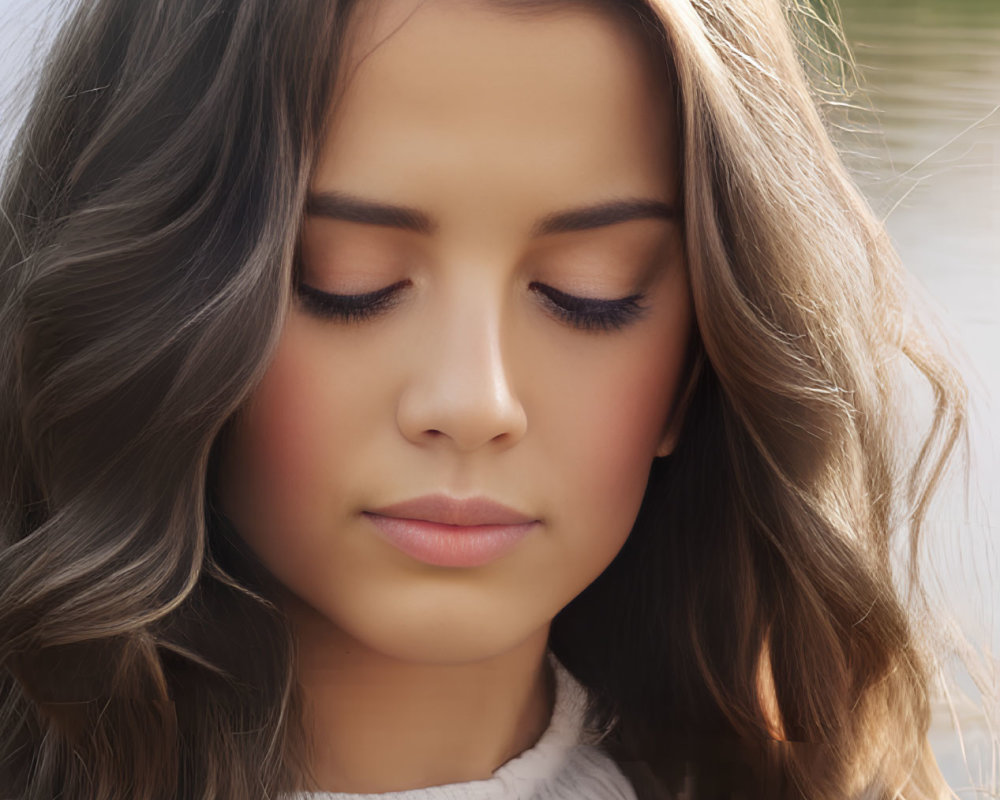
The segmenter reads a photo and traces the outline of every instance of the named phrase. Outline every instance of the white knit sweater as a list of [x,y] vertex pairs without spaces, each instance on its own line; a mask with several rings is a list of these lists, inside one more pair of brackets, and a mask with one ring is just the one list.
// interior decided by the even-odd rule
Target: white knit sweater
[[534,746],[499,767],[489,779],[440,785],[405,791],[371,794],[337,793],[301,793],[290,796],[286,800],[636,800],[636,794],[630,783],[614,762],[597,744],[597,736],[583,727],[587,695],[586,690],[549,651],[548,656],[556,678],[555,702],[549,725]]

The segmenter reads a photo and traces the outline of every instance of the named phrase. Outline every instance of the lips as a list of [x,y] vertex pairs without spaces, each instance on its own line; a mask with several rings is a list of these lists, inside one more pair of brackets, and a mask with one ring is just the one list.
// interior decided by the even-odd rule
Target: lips
[[483,497],[458,500],[441,494],[426,496],[363,512],[382,538],[410,557],[427,564],[443,567],[476,567],[485,565],[500,558],[513,550],[519,542],[535,530],[539,520]]
[[519,525],[537,521],[537,519],[484,497],[477,497],[460,500],[441,494],[420,497],[379,508],[370,509],[368,513],[403,519],[419,520],[457,526],[500,525]]

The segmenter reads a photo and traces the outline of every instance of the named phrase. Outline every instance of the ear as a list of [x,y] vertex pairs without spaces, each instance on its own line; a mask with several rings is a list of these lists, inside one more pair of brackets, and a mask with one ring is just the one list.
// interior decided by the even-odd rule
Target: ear
[[699,348],[696,356],[692,361],[682,388],[677,394],[673,405],[667,418],[656,452],[656,458],[664,457],[672,453],[678,441],[686,413],[702,370],[704,361],[704,352]]

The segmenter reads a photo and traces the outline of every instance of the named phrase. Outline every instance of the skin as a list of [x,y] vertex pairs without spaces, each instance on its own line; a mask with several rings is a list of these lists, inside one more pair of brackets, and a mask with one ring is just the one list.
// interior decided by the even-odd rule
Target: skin
[[[692,313],[680,227],[676,220],[651,218],[537,237],[531,230],[547,214],[622,197],[649,198],[677,205],[679,186],[673,113],[665,80],[635,31],[608,10],[574,6],[524,18],[477,2],[385,0],[356,20],[346,82],[311,178],[312,194],[337,191],[420,210],[437,223],[430,234],[307,214],[302,229],[302,282],[329,293],[363,293],[405,281],[394,305],[366,321],[323,319],[295,300],[271,366],[241,414],[224,456],[220,490],[223,507],[252,549],[287,590],[283,601],[297,639],[314,789],[380,793],[483,778],[536,742],[549,723],[555,690],[544,656],[551,619],[600,574],[619,552],[637,515],[653,457],[670,452],[681,421],[671,410],[682,389]],[[363,511],[431,493],[491,498],[541,521],[512,551],[487,565],[465,568],[431,566],[412,559],[378,536]],[[554,314],[535,282],[581,297],[619,298],[643,291],[645,313],[619,330],[581,330]]]

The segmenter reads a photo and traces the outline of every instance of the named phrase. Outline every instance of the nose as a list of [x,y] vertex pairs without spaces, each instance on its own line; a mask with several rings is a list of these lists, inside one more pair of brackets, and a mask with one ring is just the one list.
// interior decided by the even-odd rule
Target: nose
[[415,443],[424,444],[436,440],[447,439],[458,450],[472,451],[491,443],[499,447],[510,447],[525,434],[527,423],[525,411],[515,392],[504,358],[500,310],[495,307],[488,309],[481,303],[452,304],[452,309],[461,305],[462,309],[454,313],[450,311],[426,321],[424,332],[414,344],[409,378],[399,398],[397,413],[397,425],[404,436]]

